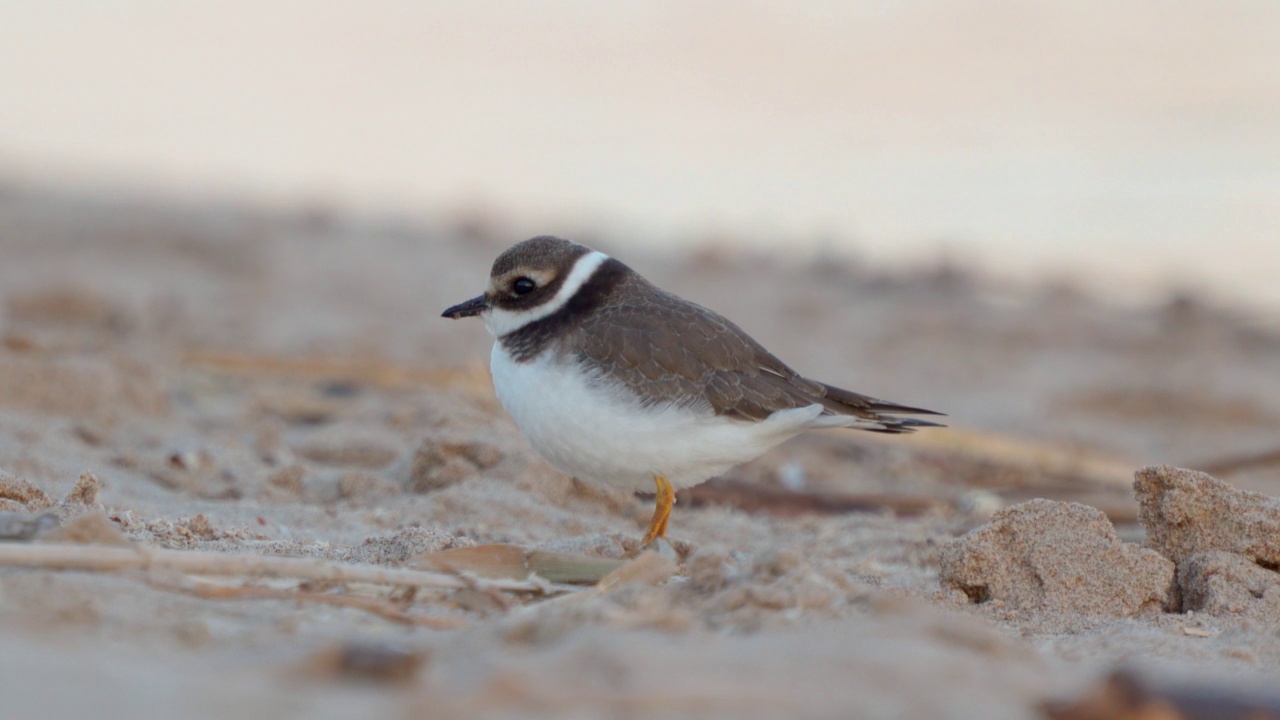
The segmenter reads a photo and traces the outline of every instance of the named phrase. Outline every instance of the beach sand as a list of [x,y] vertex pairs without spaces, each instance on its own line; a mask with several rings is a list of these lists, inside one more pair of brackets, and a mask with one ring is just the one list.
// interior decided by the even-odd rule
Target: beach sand
[[[810,433],[681,497],[670,522],[672,575],[554,598],[484,586],[449,589],[217,577],[204,581],[163,569],[98,572],[0,569],[0,655],[7,713],[15,717],[725,717],[1039,717],[1043,701],[1076,697],[1119,666],[1151,682],[1273,692],[1280,663],[1279,496],[1280,335],[1240,312],[1183,295],[1144,305],[1113,305],[1063,283],[1006,283],[977,269],[942,263],[892,271],[840,261],[799,263],[722,243],[662,254],[582,236],[665,287],[726,314],[803,373],[869,394],[948,412],[948,429],[890,438],[846,431]],[[440,310],[481,290],[491,258],[521,237],[477,217],[423,218],[359,215],[321,206],[281,212],[235,204],[75,194],[12,184],[0,191],[0,530],[18,538],[0,551],[59,541],[200,552],[278,555],[401,568],[435,552],[497,544],[623,560],[636,551],[652,501],[567,479],[539,460],[495,401],[484,365],[490,343],[481,324],[441,320]],[[1218,481],[1169,469],[1144,471],[1139,504],[1133,473],[1155,464],[1209,471]],[[372,598],[380,611],[319,600],[316,596]],[[233,591],[248,583],[278,593],[267,598]]]

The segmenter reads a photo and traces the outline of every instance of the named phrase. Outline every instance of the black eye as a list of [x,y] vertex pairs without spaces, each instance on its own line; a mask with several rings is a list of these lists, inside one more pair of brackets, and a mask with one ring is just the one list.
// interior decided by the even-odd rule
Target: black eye
[[515,280],[512,286],[516,295],[525,295],[535,290],[537,286],[534,281],[526,277],[520,277]]

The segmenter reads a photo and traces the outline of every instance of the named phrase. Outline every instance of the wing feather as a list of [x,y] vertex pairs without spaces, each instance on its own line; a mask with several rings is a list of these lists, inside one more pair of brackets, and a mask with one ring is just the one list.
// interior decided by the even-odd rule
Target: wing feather
[[887,402],[803,377],[728,320],[713,311],[671,295],[632,273],[625,282],[647,286],[621,289],[614,302],[600,307],[578,326],[578,361],[601,377],[625,386],[650,403],[675,402],[684,397],[684,403],[720,416],[759,422],[778,411],[821,404],[825,414],[852,416],[881,424],[881,432],[910,432],[913,427],[935,425],[927,421],[891,417],[895,414],[940,414],[927,410]]

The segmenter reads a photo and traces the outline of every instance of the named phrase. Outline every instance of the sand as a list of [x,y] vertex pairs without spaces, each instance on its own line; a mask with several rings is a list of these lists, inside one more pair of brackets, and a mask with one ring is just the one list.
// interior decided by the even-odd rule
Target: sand
[[1032,626],[1042,632],[1067,632],[1080,630],[1103,618],[1129,618],[1153,614],[1177,604],[1172,597],[1175,563],[1150,549],[1122,542],[1102,511],[1082,504],[1033,499],[998,512],[990,522],[945,546],[940,561],[940,580],[945,588],[962,592],[966,598],[995,619]]
[[[1270,460],[1280,425],[1280,336],[1236,311],[1184,297],[1147,306],[1114,306],[1062,285],[1013,285],[955,266],[895,272],[837,262],[808,265],[706,245],[669,257],[586,237],[671,289],[723,310],[803,372],[882,397],[948,411],[950,429],[895,438],[834,431],[806,435],[692,493],[683,493],[670,522],[673,577],[602,588],[569,600],[488,589],[394,588],[257,579],[258,595],[210,592],[208,583],[239,589],[248,580],[177,577],[161,573],[0,569],[0,655],[8,711],[19,717],[352,717],[1040,717],[1042,701],[1076,697],[1120,665],[1148,680],[1268,693],[1280,664],[1280,592],[1276,564],[1278,469]],[[13,541],[276,555],[402,568],[432,553],[497,544],[616,560],[633,555],[651,508],[647,500],[577,482],[543,464],[495,402],[483,365],[489,344],[479,324],[443,321],[438,312],[478,290],[491,257],[516,238],[479,222],[349,215],[322,207],[292,214],[226,204],[97,197],[10,186],[0,196],[0,533]],[[395,613],[318,601],[317,595],[366,597]]]

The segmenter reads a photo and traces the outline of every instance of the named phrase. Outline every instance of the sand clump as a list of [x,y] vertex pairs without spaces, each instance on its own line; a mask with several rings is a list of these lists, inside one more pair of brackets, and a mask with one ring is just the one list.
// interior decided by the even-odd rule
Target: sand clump
[[117,540],[118,531],[104,526],[107,522],[104,508],[97,500],[103,484],[92,472],[83,472],[69,494],[55,504],[41,488],[26,480],[0,471],[0,540],[31,540],[36,538],[52,541],[77,542],[94,542],[101,538],[109,538],[110,543]]
[[34,513],[47,510],[61,523],[90,512],[99,512],[103,509],[97,499],[104,484],[91,472],[83,472],[70,492],[61,500],[55,503],[43,490],[26,479],[14,476],[0,470],[0,511]]
[[1070,630],[1103,618],[1131,617],[1160,610],[1168,603],[1174,579],[1174,564],[1150,549],[1122,541],[1102,511],[1080,504],[1036,499],[997,512],[991,522],[946,545],[941,553],[941,580],[944,586],[958,591],[998,619],[1027,622],[1048,632]]
[[1178,574],[1183,610],[1201,612],[1217,616],[1241,616],[1264,622],[1280,623],[1280,573],[1262,567],[1241,555],[1218,551],[1190,555],[1179,567]]
[[0,511],[15,512],[33,512],[49,508],[54,504],[45,492],[31,482],[0,470]]
[[1148,545],[1176,563],[1182,609],[1222,616],[1236,615],[1270,623],[1280,623],[1280,499],[1237,489],[1205,473],[1165,466],[1144,468],[1136,473],[1134,487],[1140,505],[1139,518],[1147,531]]
[[1135,475],[1134,490],[1140,505],[1139,518],[1147,533],[1149,546],[1179,564],[1197,552],[1222,551],[1239,554],[1273,569],[1280,569],[1280,499],[1253,492],[1239,490],[1205,473],[1166,466],[1140,469]]
[[1132,617],[1164,609],[1173,612],[1200,612],[1221,617],[1235,617],[1280,624],[1280,500],[1252,492],[1240,491],[1204,473],[1169,467],[1151,467],[1136,472],[1134,487],[1140,506],[1139,517],[1147,532],[1147,547],[1122,542],[1103,512],[1081,504],[1034,500],[997,512],[991,522],[946,545],[941,554],[940,582],[996,619],[1047,632],[1078,631],[1100,618]]

